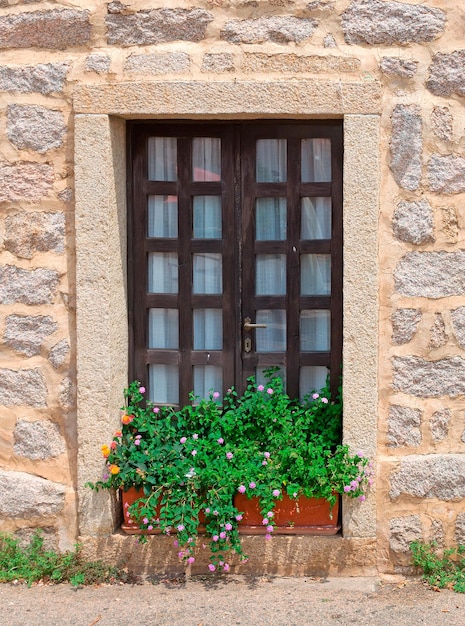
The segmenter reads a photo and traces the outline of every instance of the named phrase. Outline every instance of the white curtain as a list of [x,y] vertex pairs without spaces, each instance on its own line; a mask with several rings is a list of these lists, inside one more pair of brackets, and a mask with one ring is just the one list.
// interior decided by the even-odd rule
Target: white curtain
[[221,180],[221,140],[218,138],[193,138],[192,153],[193,177],[193,181],[217,181]]
[[331,239],[331,197],[305,197],[301,199],[301,237],[305,240]]
[[284,139],[262,139],[256,141],[256,182],[285,182],[287,179],[287,141]]
[[256,240],[285,240],[287,231],[286,198],[256,198]]
[[303,139],[301,143],[301,182],[331,182],[331,143],[330,139]]
[[149,309],[148,332],[148,349],[177,349],[179,346],[179,338],[178,309]]
[[268,326],[264,329],[257,328],[255,332],[256,340],[256,346],[257,352],[284,352],[286,349],[286,310],[274,309],[276,310],[257,310],[256,315],[256,322],[261,324],[263,323]]
[[305,366],[300,368],[300,398],[302,398],[308,394],[315,391],[319,392],[326,383],[326,379],[329,373],[328,367],[322,366]]
[[197,239],[222,239],[222,209],[220,196],[195,196],[193,199],[193,236]]
[[174,137],[151,137],[148,141],[148,179],[156,181],[175,181],[177,178],[177,139]]
[[148,237],[167,238],[177,238],[178,234],[178,221],[177,196],[148,196]]
[[148,293],[178,293],[178,257],[177,253],[150,253],[148,256]]
[[198,253],[193,255],[193,292],[196,294],[218,294],[222,293],[222,255],[218,253]]
[[256,295],[284,295],[286,292],[286,256],[277,254],[265,254],[256,256]]
[[331,256],[319,254],[307,254],[301,256],[301,295],[330,295],[331,291]]
[[330,350],[330,310],[305,310],[301,312],[300,323],[300,350],[307,352],[326,352]]
[[194,309],[193,322],[194,337],[193,344],[194,350],[222,350],[223,344],[223,336],[222,309]]
[[208,398],[211,392],[218,392],[220,395],[217,400],[221,400],[222,396],[222,367],[208,366],[194,366],[194,395],[203,398]]
[[178,404],[179,400],[179,382],[178,367],[175,365],[157,365],[149,365],[149,399],[155,403],[160,404]]

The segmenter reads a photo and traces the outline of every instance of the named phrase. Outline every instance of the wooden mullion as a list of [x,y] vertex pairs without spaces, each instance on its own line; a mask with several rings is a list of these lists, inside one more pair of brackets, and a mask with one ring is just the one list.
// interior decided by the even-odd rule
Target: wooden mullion
[[181,405],[188,403],[189,394],[193,389],[193,377],[191,360],[193,327],[191,295],[192,291],[192,256],[191,247],[192,225],[192,198],[190,188],[192,168],[192,143],[190,138],[179,137],[177,145],[178,185],[177,193],[178,199],[178,241],[179,247],[178,252],[179,274],[179,348],[180,352],[179,373],[179,400]]

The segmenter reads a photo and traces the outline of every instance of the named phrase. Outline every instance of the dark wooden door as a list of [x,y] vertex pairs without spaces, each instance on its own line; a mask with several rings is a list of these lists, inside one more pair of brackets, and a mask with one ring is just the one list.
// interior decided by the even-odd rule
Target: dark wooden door
[[262,380],[264,368],[278,366],[291,396],[303,395],[322,385],[329,371],[334,389],[339,379],[342,347],[342,123],[287,123],[259,122],[210,124],[186,122],[177,124],[157,123],[134,123],[130,128],[131,210],[129,251],[131,375],[148,386],[151,399],[160,404],[185,404],[191,391],[203,397],[213,390],[222,394],[231,386],[241,389],[250,375]]

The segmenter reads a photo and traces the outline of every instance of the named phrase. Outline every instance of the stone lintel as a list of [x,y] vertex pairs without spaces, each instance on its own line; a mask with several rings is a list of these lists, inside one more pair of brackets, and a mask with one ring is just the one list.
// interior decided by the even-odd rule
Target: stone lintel
[[378,82],[367,82],[302,80],[297,82],[256,82],[252,81],[222,82],[133,82],[103,85],[90,84],[77,86],[74,93],[74,108],[76,113],[99,113],[129,118],[182,118],[186,116],[204,118],[220,116],[224,119],[235,117],[248,118],[258,117],[301,118],[311,115],[327,118],[350,114],[372,114],[381,112],[381,89]]

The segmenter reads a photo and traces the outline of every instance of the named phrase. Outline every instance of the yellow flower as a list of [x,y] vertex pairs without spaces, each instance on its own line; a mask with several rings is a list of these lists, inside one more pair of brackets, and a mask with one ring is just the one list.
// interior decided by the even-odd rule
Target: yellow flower
[[106,458],[108,457],[110,453],[110,449],[108,445],[105,444],[101,446],[101,450],[104,457]]
[[112,464],[109,468],[110,473],[114,475],[119,473],[120,471],[120,470],[119,466]]

